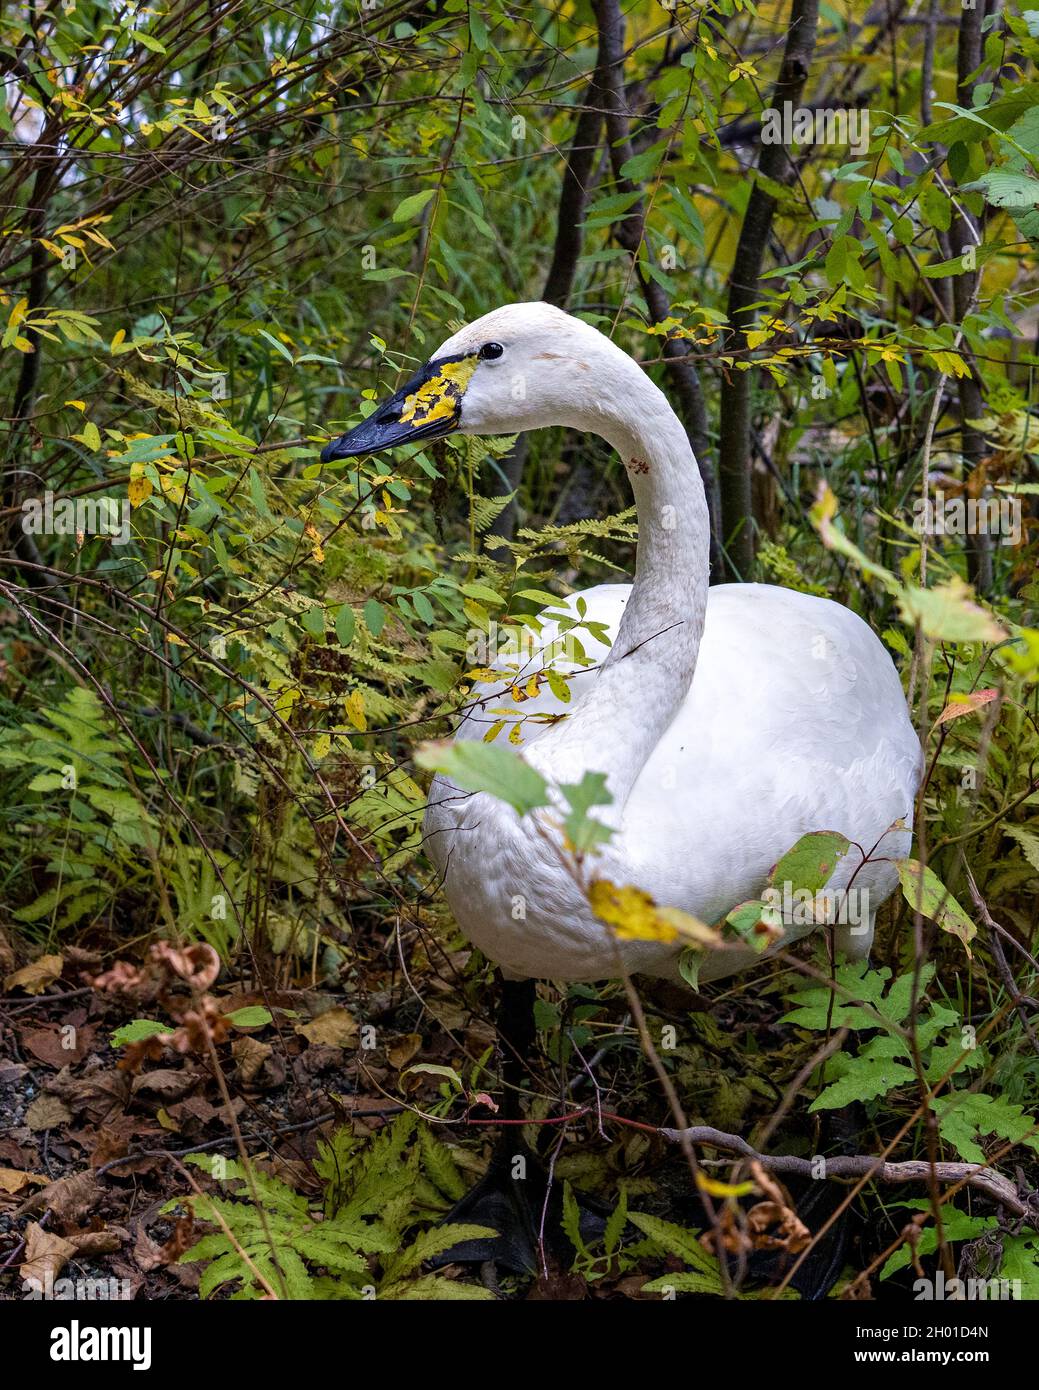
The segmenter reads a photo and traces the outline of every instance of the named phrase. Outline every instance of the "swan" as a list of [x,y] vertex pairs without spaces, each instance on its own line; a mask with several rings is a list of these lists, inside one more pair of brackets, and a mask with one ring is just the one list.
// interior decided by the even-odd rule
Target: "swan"
[[[498,307],[449,337],[417,375],[359,426],[324,447],[323,461],[358,456],[450,434],[501,435],[558,425],[599,435],[617,452],[628,474],[638,514],[639,537],[634,583],[596,585],[546,609],[524,679],[546,660],[571,677],[568,703],[545,682],[518,706],[509,697],[517,659],[503,654],[491,666],[503,675],[476,686],[454,739],[481,739],[506,706],[521,756],[555,785],[580,782],[586,772],[605,774],[611,802],[595,812],[615,832],[595,860],[595,876],[644,890],[657,904],[680,908],[709,924],[763,891],[771,869],[804,833],[837,830],[855,847],[838,862],[827,889],[855,886],[864,909],[856,922],[835,928],[838,948],[852,958],[868,954],[877,910],[898,884],[897,862],[908,854],[922,755],[895,666],[880,640],[860,618],[836,602],[775,586],[751,583],[709,586],[709,519],[703,484],[685,431],[663,393],[626,352],[589,324],[544,302]],[[621,939],[596,916],[545,821],[436,775],[424,816],[425,843],[459,927],[510,981],[596,981],[624,971],[677,980],[683,943]],[[717,979],[756,964],[762,953],[730,946],[704,952],[698,979]],[[506,996],[508,1034],[519,1036],[529,991]],[[557,658],[574,621],[590,667]],[[772,951],[815,929],[790,922]]]

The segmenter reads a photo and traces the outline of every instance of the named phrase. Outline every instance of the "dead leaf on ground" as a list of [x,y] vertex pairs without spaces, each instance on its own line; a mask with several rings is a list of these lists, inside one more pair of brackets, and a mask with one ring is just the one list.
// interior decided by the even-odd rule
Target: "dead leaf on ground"
[[153,1240],[142,1226],[138,1230],[133,1250],[133,1256],[140,1270],[146,1273],[168,1263],[162,1246]]
[[0,1194],[17,1195],[30,1186],[47,1186],[47,1178],[37,1174],[0,1166]]
[[44,1229],[37,1222],[30,1222],[25,1231],[26,1246],[20,1272],[23,1281],[33,1281],[41,1287],[46,1288],[57,1278],[67,1262],[78,1253],[77,1246],[70,1241]]
[[62,1226],[79,1226],[101,1198],[103,1192],[91,1170],[65,1176],[47,1184],[39,1191],[31,1195],[22,1205],[18,1214],[34,1213],[49,1208]]
[[37,1097],[28,1107],[26,1113],[26,1122],[31,1131],[38,1132],[53,1129],[68,1124],[72,1118],[72,1114],[68,1107],[60,1097],[46,1093]]
[[358,1023],[344,1008],[332,1008],[305,1024],[296,1024],[296,1031],[311,1043],[342,1047],[350,1046],[358,1032]]
[[261,1076],[265,1069],[269,1071],[268,1065],[273,1053],[273,1047],[250,1035],[236,1038],[232,1045],[232,1051],[236,1064],[236,1075],[243,1084],[250,1085],[266,1079],[270,1085],[270,1078]]
[[193,1213],[189,1212],[184,1215],[177,1217],[171,1237],[162,1248],[163,1260],[168,1264],[175,1264],[183,1253],[192,1247],[196,1242]]
[[40,1061],[56,1070],[81,1061],[91,1051],[96,1033],[92,1027],[54,1024],[31,1028],[27,1027],[19,1029],[19,1039],[23,1047]]
[[77,1254],[84,1256],[94,1256],[114,1253],[120,1249],[127,1234],[114,1226],[104,1230],[77,1233],[68,1238]]
[[389,1062],[398,1070],[408,1065],[418,1053],[422,1046],[422,1034],[412,1033],[401,1038],[388,1050],[387,1055]]
[[5,992],[21,988],[26,994],[35,995],[41,994],[60,977],[63,966],[63,959],[61,955],[44,955],[28,965],[6,976],[4,983]]
[[[168,1118],[178,1130],[190,1129],[193,1125],[202,1127],[218,1121],[225,1129],[228,1122],[228,1107],[222,1102],[213,1104],[203,1096],[192,1096],[180,1102],[169,1106],[167,1113]],[[241,1097],[233,1097],[231,1109],[237,1118],[246,1106]]]
[[[141,1138],[140,1122],[137,1116],[119,1115],[109,1122],[99,1127],[92,1140],[83,1135],[81,1139],[84,1148],[88,1149],[92,1141],[93,1147],[89,1160],[91,1168],[98,1168],[114,1159],[125,1156],[132,1138]],[[145,1133],[150,1135],[153,1131],[149,1128]]]
[[136,1076],[133,1081],[132,1092],[135,1097],[142,1094],[164,1100],[175,1100],[187,1094],[198,1082],[200,1074],[182,1069],[158,1069]]
[[113,1110],[123,1110],[130,1094],[130,1076],[113,1068],[107,1068],[95,1052],[83,1063],[83,1075],[73,1076],[68,1066],[45,1082],[46,1091],[61,1098],[75,1111],[83,1111],[95,1123],[106,1120]]

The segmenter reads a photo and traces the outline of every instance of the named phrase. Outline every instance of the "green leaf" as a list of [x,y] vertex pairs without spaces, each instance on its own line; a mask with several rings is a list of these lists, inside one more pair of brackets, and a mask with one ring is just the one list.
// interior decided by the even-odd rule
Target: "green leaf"
[[406,197],[399,203],[392,215],[392,221],[397,222],[408,222],[421,213],[437,191],[434,187]]
[[803,890],[813,894],[828,883],[838,864],[850,847],[849,841],[837,831],[819,831],[806,834],[778,861],[769,878],[770,884],[782,886],[789,883],[792,892]]
[[320,604],[313,604],[301,616],[301,623],[305,630],[313,636],[320,638],[325,635],[325,613]]
[[961,940],[970,956],[969,943],[976,934],[976,926],[931,868],[922,866],[915,859],[906,859],[896,864],[904,898],[914,912],[919,909],[923,915],[936,923],[940,929],[955,935]]
[[1039,206],[1039,180],[1026,175],[999,168],[990,171],[972,183],[964,185],[964,189],[975,189],[983,192],[986,200],[992,206],[1017,209]]
[[338,609],[335,618],[335,629],[337,638],[341,646],[345,647],[349,646],[353,639],[356,625],[354,611],[350,605],[344,603]]
[[925,636],[939,641],[960,642],[1002,642],[1008,635],[987,611],[974,602],[970,588],[959,578],[929,590],[908,586],[899,597],[900,612],[904,620],[911,625],[919,625]]
[[607,790],[605,774],[585,771],[580,784],[560,784],[559,788],[567,800],[569,809],[563,823],[568,841],[574,852],[580,854],[608,841],[615,832],[612,828],[589,816],[589,811],[595,806],[612,804],[612,794]]
[[977,1139],[992,1133],[1011,1143],[1022,1142],[1034,1150],[1039,1150],[1039,1138],[1036,1134],[1037,1121],[1020,1106],[999,1098],[976,1092],[960,1092],[948,1097],[939,1097],[934,1104],[941,1135],[955,1148],[960,1157],[969,1162],[983,1163],[987,1160]]
[[226,1019],[235,1026],[241,1028],[263,1026],[272,1022],[273,1017],[269,1010],[262,1006],[255,1005],[243,1007],[231,1013],[225,1015]]
[[678,1280],[684,1280],[682,1287],[691,1291],[720,1295],[723,1291],[720,1271],[716,1259],[703,1248],[695,1232],[647,1213],[630,1212],[627,1219],[646,1235],[661,1252],[678,1258],[692,1270],[692,1274],[664,1275],[653,1283],[654,1292],[668,1286],[679,1287]]
[[133,1042],[140,1041],[158,1034],[170,1032],[172,1028],[170,1024],[146,1019],[137,1019],[117,1029],[111,1036],[110,1042],[112,1047],[121,1047]]
[[864,1101],[877,1098],[900,1086],[915,1085],[916,1075],[912,1068],[889,1056],[877,1055],[862,1055],[854,1058],[833,1059],[835,1064],[845,1063],[844,1075],[823,1090],[809,1107],[810,1111],[844,1107],[855,1101]]
[[505,802],[521,815],[549,804],[549,790],[547,781],[516,753],[501,744],[465,740],[449,743],[433,743],[420,746],[415,756],[419,765],[444,774],[462,789],[472,792],[486,792]]
[[161,41],[146,32],[141,30],[133,31],[133,36],[134,40],[150,51],[160,54],[165,55],[168,51]]
[[468,10],[469,28],[474,47],[481,52],[485,52],[488,46],[488,34],[487,27],[476,5],[470,4]]

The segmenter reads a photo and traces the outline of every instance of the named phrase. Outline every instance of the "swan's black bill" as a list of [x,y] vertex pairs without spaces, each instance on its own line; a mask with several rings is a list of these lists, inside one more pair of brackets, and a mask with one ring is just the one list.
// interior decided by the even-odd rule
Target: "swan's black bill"
[[405,444],[441,438],[457,429],[460,422],[462,396],[478,360],[473,354],[431,361],[403,387],[374,411],[364,422],[325,446],[320,457],[324,463],[384,451]]

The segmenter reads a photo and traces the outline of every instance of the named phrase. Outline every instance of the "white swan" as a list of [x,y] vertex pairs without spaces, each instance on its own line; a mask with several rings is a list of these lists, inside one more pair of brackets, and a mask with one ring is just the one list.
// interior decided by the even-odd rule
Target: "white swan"
[[[602,815],[617,831],[595,866],[595,875],[644,889],[660,904],[684,909],[708,923],[763,890],[770,868],[805,832],[837,830],[870,857],[849,851],[830,880],[834,890],[853,880],[868,908],[859,927],[838,929],[839,945],[851,956],[868,952],[876,910],[898,883],[894,862],[907,854],[922,757],[897,674],[886,650],[866,624],[840,604],[772,586],[744,584],[708,588],[708,514],[701,480],[684,430],[662,393],[629,356],[594,328],[542,302],[500,307],[448,338],[425,369],[358,428],[326,447],[323,459],[347,457],[449,433],[506,434],[560,424],[600,435],[618,452],[628,472],[638,510],[639,544],[634,584],[596,586],[553,606],[604,624],[611,646],[579,634],[596,669],[575,675],[568,705],[545,685],[519,708],[525,758],[555,783],[577,783],[586,770],[606,773],[614,802]],[[460,928],[508,977],[588,981],[615,974],[618,946],[627,971],[677,978],[678,945],[617,939],[595,916],[544,830],[488,794],[467,794],[439,776],[432,785],[425,822],[426,842]],[[474,690],[475,708],[456,733],[458,739],[482,738],[511,680]],[[702,981],[733,973],[761,958],[749,949],[711,953],[699,971]],[[779,946],[812,929],[790,925]],[[541,636],[551,644],[560,624],[549,619]],[[536,723],[535,713],[566,716],[554,723]]]

